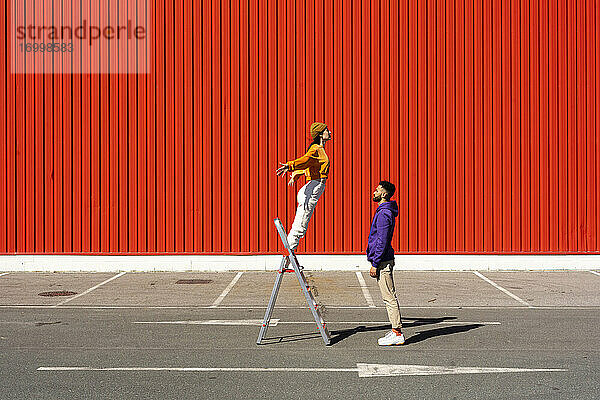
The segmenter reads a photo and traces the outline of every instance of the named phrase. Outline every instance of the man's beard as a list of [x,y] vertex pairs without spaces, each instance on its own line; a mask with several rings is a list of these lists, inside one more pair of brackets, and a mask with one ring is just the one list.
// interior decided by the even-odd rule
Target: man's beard
[[372,199],[373,202],[379,202],[381,199],[381,197],[379,197],[373,196]]

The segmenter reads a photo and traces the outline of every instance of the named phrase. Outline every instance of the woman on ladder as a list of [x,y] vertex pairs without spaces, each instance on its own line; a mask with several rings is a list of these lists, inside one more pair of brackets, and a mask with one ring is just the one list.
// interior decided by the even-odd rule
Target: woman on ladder
[[329,171],[329,159],[325,151],[324,146],[326,142],[332,139],[332,133],[328,128],[326,124],[319,122],[314,122],[310,128],[310,135],[312,140],[305,155],[295,160],[284,163],[280,163],[280,167],[276,171],[277,176],[284,176],[288,171],[293,173],[287,185],[291,185],[297,181],[303,173],[306,178],[307,182],[299,191],[297,195],[298,206],[293,224],[287,238],[290,248],[295,251],[298,246],[300,239],[305,235],[307,227],[316,205],[325,188],[325,184]]

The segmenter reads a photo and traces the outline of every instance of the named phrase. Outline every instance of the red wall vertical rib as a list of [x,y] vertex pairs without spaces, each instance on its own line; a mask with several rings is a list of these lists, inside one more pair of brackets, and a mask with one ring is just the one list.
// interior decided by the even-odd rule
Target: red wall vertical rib
[[419,132],[417,124],[418,80],[418,57],[417,50],[418,28],[419,21],[418,16],[419,3],[415,0],[409,0],[407,14],[408,22],[407,26],[408,30],[408,44],[407,55],[409,60],[406,77],[408,81],[406,96],[407,96],[407,104],[408,138],[405,149],[407,153],[408,163],[408,186],[410,189],[408,192],[408,208],[409,210],[407,223],[408,227],[409,251],[414,251],[418,248],[419,216],[419,204],[417,200],[419,191],[418,145]]
[[[8,160],[7,151],[8,112],[7,107],[7,82],[9,67],[6,48],[3,48],[0,54],[0,252],[4,253],[8,251],[7,244],[7,236],[8,216],[7,201],[8,193],[6,184],[7,182]],[[0,45],[7,42],[6,33],[6,29],[0,29]],[[6,21],[6,17],[7,11],[6,7],[0,7],[0,21]]]
[[[0,5],[0,21],[9,23],[0,32],[0,253],[136,254],[141,253],[256,254],[280,251],[271,220],[278,215],[289,229],[295,215],[296,194],[303,181],[291,187],[273,174],[278,164],[300,156],[308,145],[308,128],[314,120],[327,122],[335,139],[325,147],[331,160],[330,178],[299,251],[323,253],[363,253],[374,206],[369,196],[381,178],[396,183],[399,218],[393,243],[397,251],[415,253],[600,253],[600,198],[600,6],[590,0],[454,1],[355,1],[189,0],[173,3],[162,0],[106,0],[93,4],[65,1],[61,9],[51,7],[52,2],[27,0],[14,10],[12,0]],[[147,48],[134,42],[116,46],[101,40],[92,46],[73,40],[76,55],[50,58],[9,46],[16,32],[10,17],[14,11],[18,22],[74,26],[91,19],[107,23],[147,23],[150,27]],[[89,66],[104,69],[104,73],[90,73]]]

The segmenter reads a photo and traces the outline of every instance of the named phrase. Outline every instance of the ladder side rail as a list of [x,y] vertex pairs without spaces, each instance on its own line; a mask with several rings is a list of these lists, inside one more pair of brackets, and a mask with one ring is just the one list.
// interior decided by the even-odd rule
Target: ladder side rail
[[330,335],[320,312],[316,301],[313,296],[306,279],[294,253],[290,249],[290,256],[289,258],[297,277],[299,283],[301,287],[301,290],[304,295],[320,333],[326,345],[330,345]]
[[263,338],[265,337],[270,321],[275,304],[279,289],[280,288],[283,276],[285,270],[289,264],[289,258],[284,256],[282,260],[281,264],[276,276],[275,281],[272,292],[265,314],[259,334],[257,341],[257,344],[261,344]]
[[[278,274],[278,278],[282,276],[287,266],[291,263],[295,272],[302,291],[304,295],[318,327],[323,340],[326,345],[330,345],[330,335],[325,323],[319,310],[316,301],[309,289],[309,286],[303,273],[303,269],[299,264],[294,251],[290,248],[285,230],[279,218],[275,218],[274,222],[282,243],[290,255],[285,257],[288,265],[284,266],[282,261],[281,273]],[[261,329],[261,334],[264,330],[265,334],[268,326],[268,322],[263,322]],[[272,308],[271,305],[267,308],[267,312]],[[277,295],[274,288],[275,299]],[[262,338],[259,333],[259,340],[263,339]],[[272,293],[273,305],[274,307],[274,303],[273,295]],[[266,312],[265,317],[265,321],[267,317],[267,313]],[[268,316],[270,320],[270,314]]]
[[290,257],[293,253],[292,251],[287,240],[287,236],[284,228],[279,218],[275,218],[274,221],[277,230],[280,237],[281,241],[286,249],[287,250],[288,250]]

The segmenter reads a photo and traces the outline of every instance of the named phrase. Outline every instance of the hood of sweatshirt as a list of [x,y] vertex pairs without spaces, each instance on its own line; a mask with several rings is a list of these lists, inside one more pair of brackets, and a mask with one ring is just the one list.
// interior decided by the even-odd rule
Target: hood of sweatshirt
[[385,202],[379,205],[376,211],[377,212],[384,210],[389,210],[391,211],[394,218],[398,217],[398,207],[397,202],[392,200],[392,201]]

